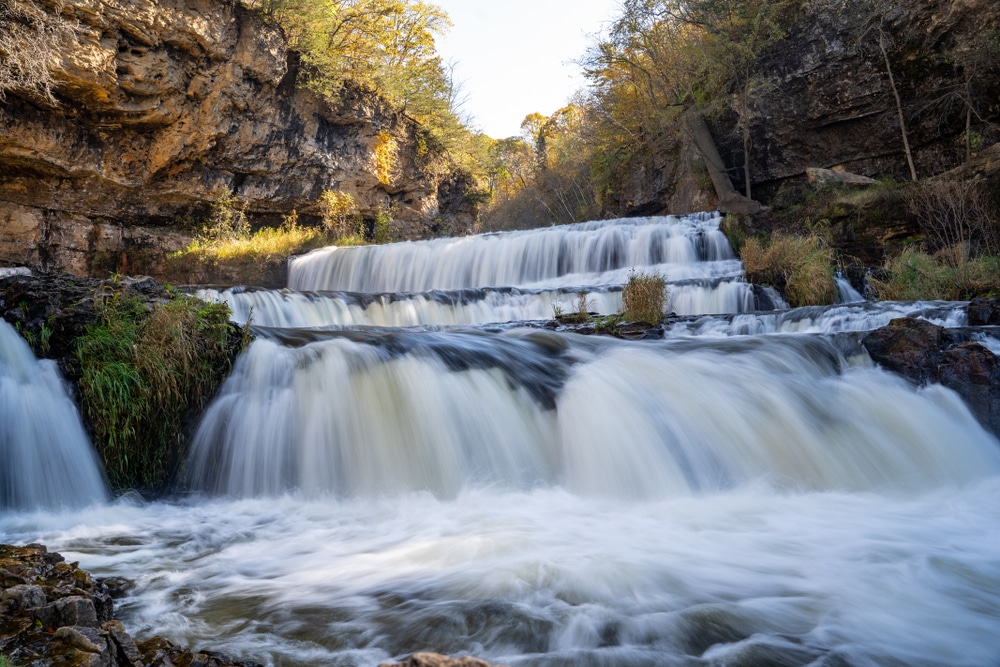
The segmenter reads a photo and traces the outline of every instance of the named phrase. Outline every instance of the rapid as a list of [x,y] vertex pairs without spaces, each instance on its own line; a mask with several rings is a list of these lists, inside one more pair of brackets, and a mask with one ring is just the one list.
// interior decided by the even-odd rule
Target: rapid
[[[957,394],[938,385],[917,388],[871,364],[859,335],[906,314],[953,328],[966,325],[962,302],[870,303],[841,283],[841,303],[828,307],[755,311],[755,294],[712,214],[585,223],[555,228],[358,248],[326,248],[293,261],[287,290],[222,289],[200,294],[229,303],[235,320],[252,324],[257,337],[201,420],[176,496],[154,503],[131,496],[108,501],[100,485],[68,497],[19,495],[0,512],[0,539],[14,543],[40,542],[100,576],[121,575],[137,583],[118,611],[129,630],[272,665],[371,665],[422,650],[476,656],[505,665],[746,665],[995,665],[1000,651],[1000,443],[979,425]],[[670,320],[662,340],[624,341],[544,328],[536,323],[583,304],[602,315],[621,308],[621,287],[632,271],[661,274],[668,281]],[[69,404],[53,370],[38,365],[0,323],[0,387],[41,377],[51,394],[33,403]],[[70,438],[34,432],[44,420],[2,390],[0,416],[30,435],[33,451]],[[11,467],[4,424],[0,424],[1,464]],[[56,479],[45,466],[27,474]]]

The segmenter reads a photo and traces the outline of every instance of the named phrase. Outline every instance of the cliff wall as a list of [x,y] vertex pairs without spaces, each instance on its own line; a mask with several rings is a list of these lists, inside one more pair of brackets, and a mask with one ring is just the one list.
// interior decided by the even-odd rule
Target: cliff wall
[[[910,178],[903,147],[898,111],[885,59],[879,45],[879,26],[886,37],[885,46],[902,104],[918,177],[926,177],[954,167],[964,159],[967,101],[976,106],[972,128],[975,133],[991,134],[990,124],[1000,123],[1000,70],[991,63],[974,63],[973,51],[984,46],[976,41],[1000,26],[1000,17],[992,0],[899,0],[882,3],[884,11],[873,11],[871,0],[809,0],[787,38],[762,54],[750,113],[752,182],[763,184],[803,175],[806,167],[836,167],[874,177]],[[742,143],[732,125],[718,124],[727,164],[742,165]]]
[[[749,112],[743,120],[736,114],[735,90],[733,104],[711,105],[705,112],[723,161],[737,189],[744,191],[742,120],[750,127],[750,170],[754,196],[767,202],[781,184],[790,179],[804,179],[808,167],[839,168],[877,178],[910,180],[896,103],[879,40],[879,27],[886,36],[886,49],[900,97],[919,178],[947,171],[966,159],[966,120],[971,120],[973,144],[984,147],[1000,141],[1000,58],[987,52],[997,48],[1000,19],[995,0],[804,0],[785,37],[761,53],[751,85]],[[682,212],[715,207],[716,200],[702,166],[690,158],[687,135],[683,128],[673,128],[675,139],[660,138],[630,160],[606,202],[607,214]]]
[[[326,188],[351,193],[363,217],[374,218],[380,208],[393,206],[401,238],[465,231],[472,221],[461,196],[467,184],[417,123],[373,93],[349,89],[335,105],[295,85],[299,66],[280,29],[233,0],[33,0],[32,4],[74,27],[55,53],[38,54],[49,59],[55,103],[31,91],[11,89],[0,102],[0,264],[23,264],[42,270],[86,273],[97,256],[151,248],[166,250],[182,247],[215,198],[229,189],[243,202],[254,220],[276,224],[293,209],[306,218],[317,213],[317,199]],[[389,142],[395,149],[390,174],[380,165],[376,153]],[[28,26],[7,21],[1,30],[28,30]]]

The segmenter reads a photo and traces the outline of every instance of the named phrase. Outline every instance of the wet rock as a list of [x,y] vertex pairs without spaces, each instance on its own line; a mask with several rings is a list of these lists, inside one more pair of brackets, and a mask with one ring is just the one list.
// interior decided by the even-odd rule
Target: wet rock
[[977,298],[972,300],[967,308],[968,324],[971,326],[993,326],[1000,325],[1000,298]]
[[453,658],[435,653],[423,652],[425,653],[415,653],[402,662],[396,663],[383,662],[379,667],[501,667],[499,666],[494,666],[483,660],[471,657]]
[[865,336],[862,343],[876,363],[919,384],[939,383],[955,391],[961,396],[980,423],[1000,438],[1000,361],[989,349],[973,341],[962,341],[959,336],[943,328],[923,320],[899,318]]
[[686,610],[680,614],[681,626],[684,632],[682,646],[687,654],[700,656],[713,645],[734,643],[748,638],[754,631],[754,625],[747,616],[734,610],[712,605],[706,605]]
[[756,641],[752,639],[734,646],[727,646],[715,651],[711,651],[705,655],[712,667],[804,667],[811,664],[824,654],[820,651],[786,642]]
[[159,636],[137,645],[122,623],[112,618],[113,608],[110,596],[103,582],[96,581],[75,563],[66,563],[61,555],[49,552],[41,545],[16,546],[0,545],[0,649],[17,665],[70,665],[74,667],[260,667],[255,663],[234,660],[222,654],[209,651],[195,652],[179,647]]
[[955,341],[951,333],[946,329],[921,319],[899,318],[890,321],[888,325],[869,333],[863,340],[863,344],[874,361],[886,369],[904,376],[919,383],[932,382],[944,350],[953,345]]
[[123,597],[135,586],[135,582],[126,578],[114,576],[116,577],[101,578],[97,580],[100,585],[102,585],[112,599],[118,599]]
[[69,626],[99,627],[98,618],[94,601],[85,597],[75,595],[59,599],[41,608],[34,610],[34,619],[47,627],[57,628]]

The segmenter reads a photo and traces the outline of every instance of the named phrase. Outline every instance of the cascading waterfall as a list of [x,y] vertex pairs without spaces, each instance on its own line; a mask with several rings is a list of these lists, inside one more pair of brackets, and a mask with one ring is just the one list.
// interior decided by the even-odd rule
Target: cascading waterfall
[[[582,298],[587,311],[609,316],[622,309],[621,285],[591,289],[534,290],[515,288],[471,288],[415,294],[363,294],[234,289],[224,290],[200,290],[197,295],[205,300],[224,302],[231,308],[234,320],[241,323],[251,322],[262,326],[285,327],[371,326],[400,327],[455,325],[471,325],[551,319],[555,314],[577,312]],[[754,299],[750,284],[737,280],[697,281],[670,285],[666,309],[676,315],[691,315],[705,313],[747,313],[753,311]]]
[[296,290],[338,290],[369,293],[390,292],[423,292],[478,287],[551,287],[623,284],[631,270],[659,271],[670,281],[698,278],[738,277],[742,270],[719,226],[720,217],[706,214],[681,219],[672,217],[594,222],[526,231],[353,248],[330,248],[316,251],[295,260],[290,265],[289,287]]
[[[956,394],[939,386],[916,387],[870,364],[857,335],[901,316],[921,317],[950,328],[967,325],[963,303],[867,303],[841,283],[841,305],[753,313],[753,293],[718,226],[718,215],[620,221],[365,248],[320,250],[293,262],[288,291],[234,289],[202,292],[232,305],[235,320],[254,322],[258,336],[198,425],[184,479],[190,494],[166,503],[123,502],[72,513],[0,514],[0,531],[11,541],[43,541],[100,574],[137,579],[124,621],[138,635],[162,634],[179,643],[213,648],[270,665],[371,666],[421,650],[470,654],[517,667],[747,665],[983,667],[1000,656],[1000,571],[996,566],[1000,444],[978,424]],[[620,308],[620,288],[632,270],[665,276],[674,313],[662,340],[629,342],[525,327],[524,322],[579,308],[608,314]],[[993,330],[969,333],[1000,350]]]
[[294,348],[263,339],[254,344],[203,421],[192,450],[192,485],[195,489],[248,497],[299,490],[307,494],[370,495],[426,490],[451,498],[467,485],[499,485],[525,490],[537,484],[561,485],[573,492],[648,499],[727,489],[763,481],[784,489],[861,490],[930,486],[979,478],[984,471],[1000,472],[1000,449],[952,394],[936,388],[919,393],[879,369],[841,370],[847,363],[828,341],[798,338],[734,342],[728,345],[639,346],[570,338],[538,331],[486,337],[479,333],[383,334],[360,340],[334,337]]
[[0,319],[0,508],[48,508],[71,507],[106,500],[106,491],[98,463],[80,422],[78,414],[64,387],[54,363],[45,361],[37,361],[28,346],[8,323]]

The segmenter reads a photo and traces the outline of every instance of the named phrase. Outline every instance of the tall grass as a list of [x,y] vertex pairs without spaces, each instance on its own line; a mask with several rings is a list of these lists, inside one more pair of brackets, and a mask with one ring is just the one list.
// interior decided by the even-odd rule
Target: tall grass
[[933,256],[917,248],[908,248],[898,256],[888,261],[885,266],[888,278],[881,280],[872,280],[872,287],[880,300],[966,300],[982,296],[1000,296],[1000,256],[984,256],[966,260],[961,253],[939,253]]
[[280,228],[263,228],[248,236],[223,238],[199,237],[185,248],[167,256],[168,276],[186,276],[203,269],[223,266],[228,268],[227,274],[244,282],[251,282],[273,264],[279,264],[291,255],[321,247],[327,243],[321,230],[294,225]]
[[229,322],[229,310],[225,305],[207,303],[182,294],[151,307],[135,296],[114,289],[99,296],[96,303],[97,319],[78,340],[75,353],[80,366],[79,392],[82,410],[91,425],[96,446],[104,462],[110,484],[118,491],[134,488],[161,489],[184,454],[184,421],[190,412],[205,406],[226,372],[230,357],[230,335],[236,331]]
[[774,234],[766,242],[754,237],[746,239],[740,252],[748,281],[758,284],[773,286],[783,293],[791,306],[821,305],[833,303],[837,294],[833,277],[834,251],[815,236],[804,237]]
[[641,273],[631,273],[622,293],[623,311],[623,319],[630,321],[636,321],[657,324],[663,319],[666,302],[666,281],[660,274],[647,274]]

